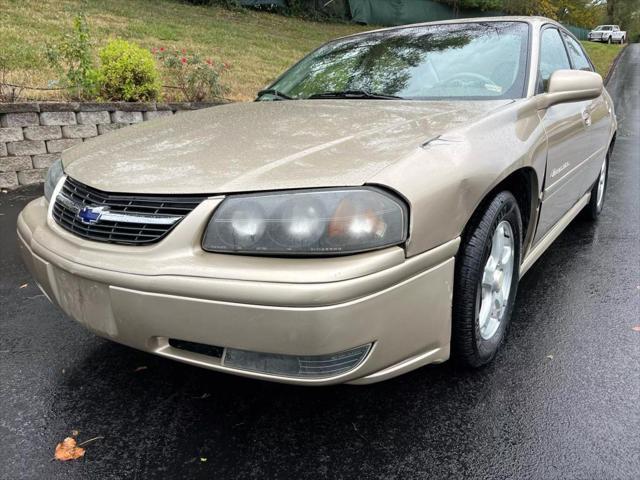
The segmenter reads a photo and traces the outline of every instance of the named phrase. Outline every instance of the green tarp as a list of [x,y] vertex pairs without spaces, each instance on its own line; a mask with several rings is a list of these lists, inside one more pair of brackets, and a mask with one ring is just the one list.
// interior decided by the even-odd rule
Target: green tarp
[[[353,22],[388,26],[431,21],[446,20],[456,18],[453,10],[450,6],[430,0],[349,0]],[[457,16],[458,18],[501,15],[502,12],[473,10],[471,11],[461,10]]]
[[350,4],[353,21],[366,24],[389,25],[396,25],[420,22],[420,21],[441,20],[451,18],[451,11],[447,6],[430,1],[411,0],[390,0],[386,1],[366,0],[350,0]]

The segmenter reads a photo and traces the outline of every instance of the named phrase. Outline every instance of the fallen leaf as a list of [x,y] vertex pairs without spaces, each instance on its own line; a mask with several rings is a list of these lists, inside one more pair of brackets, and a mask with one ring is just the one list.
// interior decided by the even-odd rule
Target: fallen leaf
[[640,325],[635,325],[637,326],[632,327],[632,331],[633,330],[637,332],[640,332]]
[[77,430],[72,430],[71,434],[73,438],[74,437],[77,437],[79,435],[79,431]]
[[203,462],[207,462],[207,458],[205,457],[200,457],[200,461]]
[[20,285],[20,287],[18,288],[22,289],[26,288],[28,285],[28,283],[27,283]]
[[55,459],[62,461],[75,460],[85,455],[85,449],[78,447],[75,439],[71,437],[67,437],[62,442],[57,444],[55,451]]
[[550,354],[545,357],[548,359],[553,360],[554,356]]
[[135,372],[137,372],[145,370],[149,367],[146,366],[141,366],[137,367],[134,371]]

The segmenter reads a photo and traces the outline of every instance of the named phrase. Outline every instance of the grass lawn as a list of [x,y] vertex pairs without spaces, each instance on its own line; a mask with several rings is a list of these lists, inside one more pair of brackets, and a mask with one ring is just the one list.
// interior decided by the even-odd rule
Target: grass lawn
[[[161,47],[179,47],[231,63],[225,82],[230,88],[229,99],[246,100],[254,98],[256,92],[306,53],[330,39],[364,30],[366,27],[355,25],[311,22],[279,15],[244,10],[232,11],[219,7],[203,7],[165,0],[0,0],[0,52],[10,49],[18,50],[18,67],[11,71],[7,82],[45,87],[57,76],[48,67],[43,51],[46,42],[54,42],[71,28],[73,16],[80,11],[86,14],[95,44],[101,48],[109,39],[119,37],[135,42],[146,48]],[[52,92],[28,91],[29,98],[52,97]]]
[[623,47],[623,45],[615,44],[610,45],[605,43],[585,41],[581,42],[590,58],[594,64],[598,73],[599,73],[605,78],[611,66],[614,59]]
[[[254,98],[255,93],[303,55],[327,40],[367,29],[358,25],[319,23],[249,10],[231,11],[218,7],[201,7],[167,0],[0,0],[0,52],[15,52],[16,61],[7,78],[6,82],[46,88],[57,76],[48,66],[44,56],[45,42],[54,42],[70,29],[73,16],[80,11],[86,14],[96,47],[102,47],[110,39],[118,37],[133,41],[146,48],[173,47],[198,52],[205,56],[231,63],[225,82],[230,89],[229,98],[233,100],[248,100]],[[601,74],[605,74],[621,46],[584,42],[585,47]],[[24,91],[23,96],[33,99],[45,98],[58,99],[59,92]]]

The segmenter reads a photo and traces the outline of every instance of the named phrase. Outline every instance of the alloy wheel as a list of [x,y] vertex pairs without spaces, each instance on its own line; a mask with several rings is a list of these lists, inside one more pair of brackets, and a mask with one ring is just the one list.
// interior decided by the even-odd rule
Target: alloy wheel
[[478,317],[480,335],[485,340],[490,339],[497,331],[503,319],[508,303],[514,269],[514,236],[512,227],[508,221],[501,221],[495,229],[492,238],[490,255],[485,264],[479,290],[480,302]]
[[597,207],[599,211],[602,208],[604,197],[606,183],[607,169],[607,159],[605,158],[601,167],[600,175],[598,180],[597,197]]

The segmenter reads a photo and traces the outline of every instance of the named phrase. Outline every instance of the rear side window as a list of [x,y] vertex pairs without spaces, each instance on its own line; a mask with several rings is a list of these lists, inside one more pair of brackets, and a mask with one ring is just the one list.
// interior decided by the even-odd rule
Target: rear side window
[[558,30],[554,28],[548,28],[542,31],[540,51],[539,78],[538,91],[546,91],[551,74],[557,70],[564,69],[571,69],[570,64],[563,41]]
[[570,35],[563,34],[567,47],[574,69],[580,70],[593,71],[590,63],[581,47],[576,40],[569,36]]

